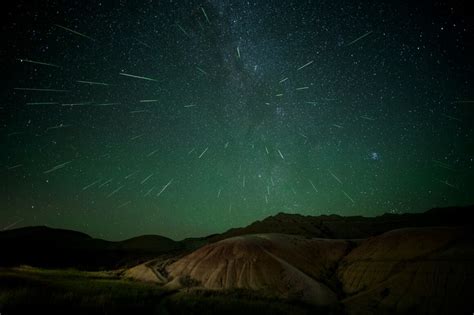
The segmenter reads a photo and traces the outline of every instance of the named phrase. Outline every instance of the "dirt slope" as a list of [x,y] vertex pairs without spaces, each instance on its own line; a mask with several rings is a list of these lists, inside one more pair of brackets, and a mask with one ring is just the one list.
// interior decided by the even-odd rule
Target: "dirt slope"
[[445,227],[434,227],[430,228],[419,228],[401,229],[388,232],[376,237],[370,238],[363,242],[343,259],[338,270],[338,275],[343,287],[344,292],[348,297],[343,301],[349,314],[391,313],[444,314],[468,311],[474,300],[474,293],[472,289],[474,257],[474,241],[472,231],[467,228]]
[[331,289],[333,285],[330,280],[338,261],[346,254],[350,245],[347,241],[339,240],[307,239],[303,237],[278,234],[260,234],[235,237],[205,246],[171,264],[167,267],[171,281],[168,286],[180,287],[188,285],[207,288],[215,290],[241,288],[254,290],[287,298],[295,298],[320,305],[325,305],[335,303],[337,299],[336,293]]

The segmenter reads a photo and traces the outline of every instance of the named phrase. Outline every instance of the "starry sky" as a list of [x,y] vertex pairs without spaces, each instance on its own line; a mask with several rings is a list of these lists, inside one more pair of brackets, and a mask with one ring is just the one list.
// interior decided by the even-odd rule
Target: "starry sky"
[[402,1],[359,2],[350,0],[237,1],[223,0],[179,1],[120,1],[13,1],[2,13],[2,80],[0,114],[1,159],[0,230],[37,224],[79,230],[96,237],[117,240],[144,234],[158,234],[177,239],[221,232],[282,212],[315,215],[328,214],[377,216],[387,212],[419,212],[437,206],[474,204],[474,143],[473,139],[474,83],[472,58],[474,54],[473,23],[466,2],[417,1],[409,4]]

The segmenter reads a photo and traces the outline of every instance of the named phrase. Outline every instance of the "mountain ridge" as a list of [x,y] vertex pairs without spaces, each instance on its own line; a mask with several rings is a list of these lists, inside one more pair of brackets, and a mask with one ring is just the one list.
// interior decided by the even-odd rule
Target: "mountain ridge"
[[78,231],[41,226],[25,227],[0,232],[0,245],[5,253],[0,261],[0,266],[8,266],[25,264],[43,267],[71,267],[88,270],[128,267],[164,254],[182,255],[210,243],[214,243],[227,238],[243,235],[269,233],[274,233],[331,239],[361,239],[381,234],[393,229],[409,227],[436,226],[471,225],[470,215],[474,210],[474,206],[460,207],[434,208],[424,212],[412,214],[385,214],[374,217],[330,215],[314,216],[306,216],[298,214],[279,213],[268,217],[244,227],[230,229],[223,233],[210,235],[203,237],[188,238],[178,241],[159,235],[142,235],[116,242],[99,239]]

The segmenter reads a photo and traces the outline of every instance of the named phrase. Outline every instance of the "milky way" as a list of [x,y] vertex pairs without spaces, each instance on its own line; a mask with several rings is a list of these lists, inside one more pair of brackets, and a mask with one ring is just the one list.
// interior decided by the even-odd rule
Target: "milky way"
[[389,2],[357,3],[350,1],[220,1],[132,1],[83,3],[66,1],[47,1],[34,5],[20,1],[5,11],[4,35],[5,49],[1,110],[2,178],[0,223],[2,229],[31,225],[45,225],[80,230],[97,237],[120,239],[141,234],[159,234],[179,239],[224,231],[278,213],[361,215],[423,211],[432,207],[474,203],[473,88],[473,29],[462,5],[422,2],[408,6]]

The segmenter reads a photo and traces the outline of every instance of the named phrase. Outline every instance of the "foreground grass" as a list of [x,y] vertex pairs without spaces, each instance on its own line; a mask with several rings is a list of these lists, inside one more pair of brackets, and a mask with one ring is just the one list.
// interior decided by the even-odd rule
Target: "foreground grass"
[[159,305],[159,301],[166,295],[171,293],[152,284],[130,281],[120,279],[117,274],[102,272],[83,272],[72,270],[46,270],[30,268],[16,268],[14,269],[0,269],[0,310],[2,314],[23,313],[34,310],[36,314],[40,310],[51,312],[66,310],[70,313],[93,313],[124,314],[139,309],[153,313],[155,307]]
[[315,310],[319,315],[322,310],[317,310],[307,305],[288,303],[278,300],[262,299],[246,293],[238,292],[180,292],[167,290],[156,284],[140,282],[122,279],[118,272],[85,272],[74,270],[50,270],[27,267],[0,269],[0,311],[1,315],[34,313],[61,314],[212,314],[315,314]]

